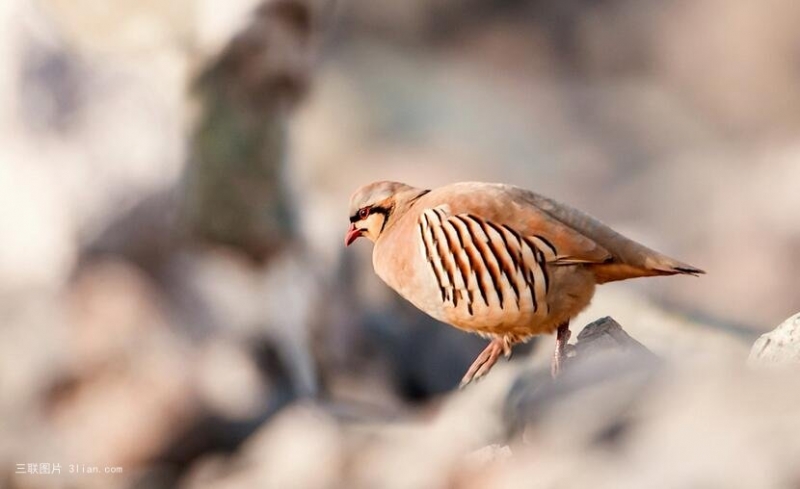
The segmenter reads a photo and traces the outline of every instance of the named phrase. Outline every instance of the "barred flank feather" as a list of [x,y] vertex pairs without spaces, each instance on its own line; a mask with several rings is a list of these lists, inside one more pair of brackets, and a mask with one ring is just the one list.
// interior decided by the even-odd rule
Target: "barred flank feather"
[[455,308],[464,307],[470,315],[475,314],[476,306],[524,309],[547,314],[547,293],[549,289],[549,279],[546,262],[556,260],[557,250],[545,239],[537,236],[527,237],[507,226],[498,225],[471,214],[447,215],[443,210],[435,208],[421,212],[418,226],[419,236],[429,269],[439,288],[442,302]]

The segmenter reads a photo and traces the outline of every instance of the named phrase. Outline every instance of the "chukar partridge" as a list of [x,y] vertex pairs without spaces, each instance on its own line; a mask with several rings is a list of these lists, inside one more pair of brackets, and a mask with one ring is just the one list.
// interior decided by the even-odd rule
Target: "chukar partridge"
[[373,265],[378,276],[403,297],[434,318],[460,329],[492,338],[490,344],[476,359],[462,379],[461,386],[488,373],[501,354],[510,356],[512,346],[535,335],[557,332],[551,371],[555,378],[561,369],[570,335],[569,321],[589,304],[597,284],[639,277],[680,274],[697,275],[704,271],[663,255],[625,237],[586,214],[533,192],[509,185],[484,183],[457,183],[431,190],[415,188],[402,183],[383,181],[362,186],[350,199],[350,226],[345,238],[346,246],[362,236],[374,242]]

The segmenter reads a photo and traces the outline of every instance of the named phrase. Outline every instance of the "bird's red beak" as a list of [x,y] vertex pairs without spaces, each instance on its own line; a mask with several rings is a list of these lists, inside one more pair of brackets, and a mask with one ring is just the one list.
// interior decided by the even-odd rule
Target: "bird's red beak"
[[355,223],[351,223],[345,237],[345,246],[348,246],[357,239],[362,236],[362,230],[355,228]]

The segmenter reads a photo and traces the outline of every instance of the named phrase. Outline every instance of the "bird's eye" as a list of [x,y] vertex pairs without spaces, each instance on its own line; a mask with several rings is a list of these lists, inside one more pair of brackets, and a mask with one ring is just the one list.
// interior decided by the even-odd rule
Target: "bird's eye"
[[361,208],[358,212],[358,217],[361,219],[366,219],[368,216],[370,211],[368,207],[363,207],[365,208]]

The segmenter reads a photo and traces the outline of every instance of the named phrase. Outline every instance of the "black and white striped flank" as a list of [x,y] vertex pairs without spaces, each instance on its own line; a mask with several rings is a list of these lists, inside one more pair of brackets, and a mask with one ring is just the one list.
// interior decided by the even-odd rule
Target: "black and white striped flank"
[[556,259],[557,251],[550,241],[541,236],[525,236],[508,226],[496,224],[471,214],[448,215],[443,209],[427,209],[421,214],[418,225],[420,245],[439,288],[442,302],[455,308],[464,307],[469,315],[475,314],[475,309],[481,304],[486,307],[497,305],[502,309],[510,308],[548,314],[548,307],[546,297],[550,287],[550,279],[545,263]]

